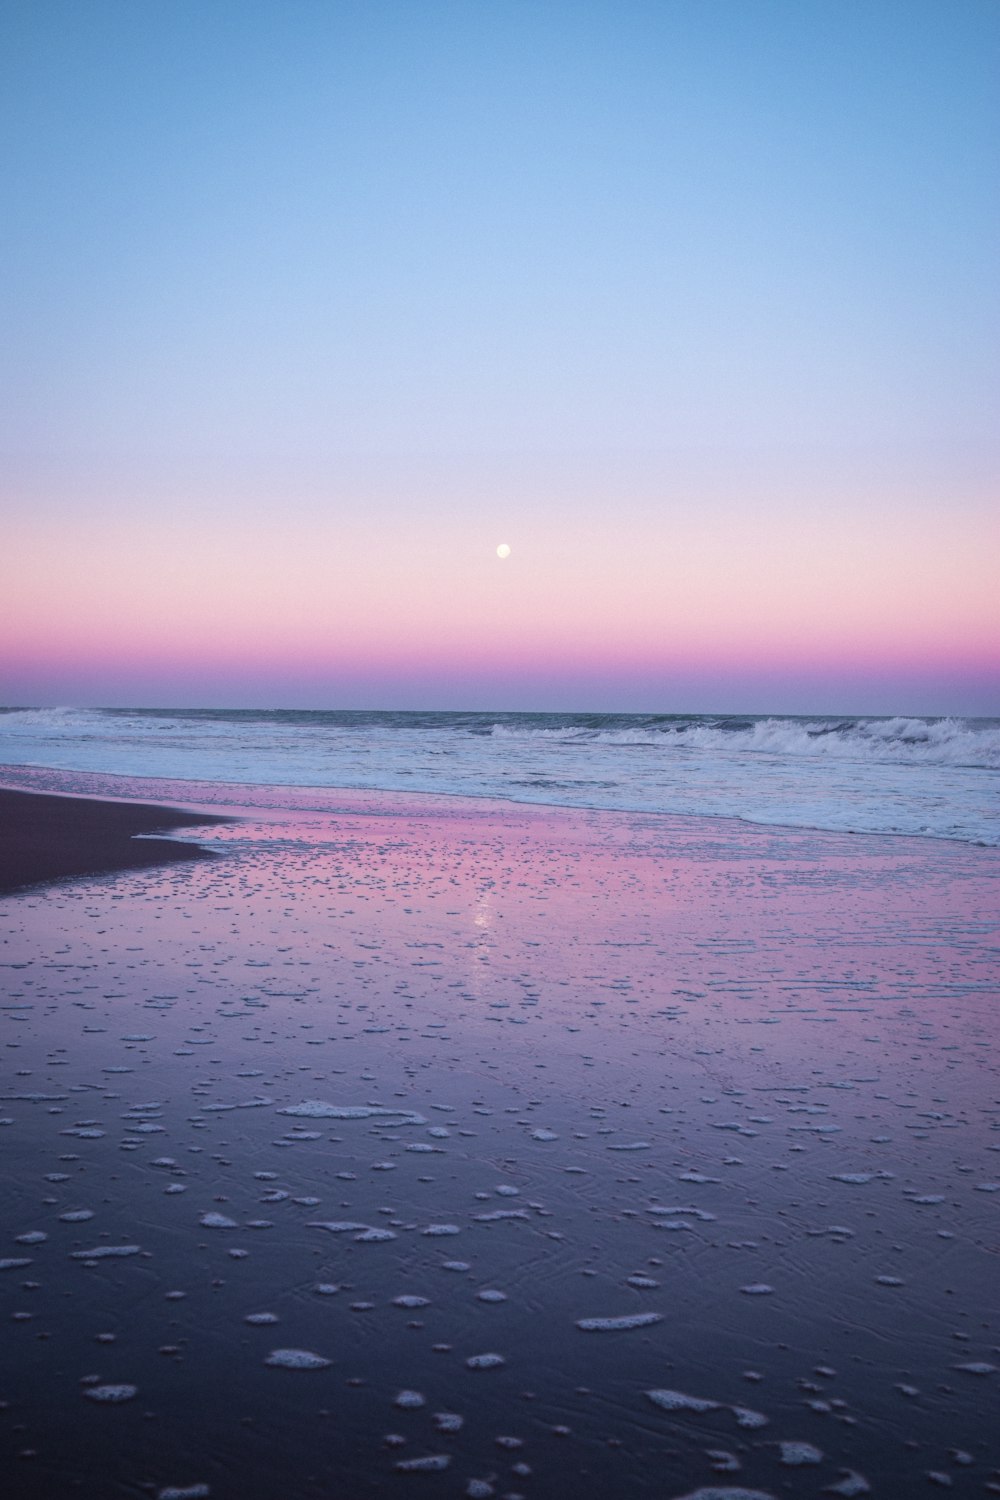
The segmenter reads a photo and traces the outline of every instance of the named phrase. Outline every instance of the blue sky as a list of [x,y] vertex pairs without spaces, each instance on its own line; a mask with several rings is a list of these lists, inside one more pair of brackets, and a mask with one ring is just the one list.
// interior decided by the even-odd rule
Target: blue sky
[[[30,548],[32,517],[66,521],[66,547],[86,519],[120,539],[122,518],[148,518],[152,538],[173,515],[205,546],[204,522],[239,530],[280,512],[306,538],[341,517],[370,522],[370,545],[356,552],[378,609],[380,541],[474,523],[491,537],[539,516],[588,534],[629,527],[638,556],[675,516],[678,535],[742,509],[778,540],[806,517],[838,543],[857,511],[940,544],[941,523],[953,515],[971,567],[995,539],[1000,8],[993,1],[861,0],[662,0],[658,3],[416,3],[6,1],[0,21],[0,120],[7,146],[2,190],[1,496]],[[954,627],[980,701],[992,619]],[[120,550],[121,575],[142,563],[141,539]],[[952,569],[942,585],[961,597],[963,573]],[[134,689],[157,687],[153,659]],[[51,525],[35,549],[60,550]],[[816,599],[831,586],[818,567]]]

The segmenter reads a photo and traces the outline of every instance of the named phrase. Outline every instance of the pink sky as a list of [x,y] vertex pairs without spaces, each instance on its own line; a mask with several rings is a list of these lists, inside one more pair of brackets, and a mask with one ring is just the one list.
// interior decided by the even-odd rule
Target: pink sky
[[516,4],[111,5],[51,1],[0,8],[8,169],[0,186],[0,411],[0,700],[24,704],[996,713],[1000,674],[996,174],[1000,8],[989,0],[831,6],[820,3]]
[[[507,515],[462,522],[449,510],[331,519],[312,509],[224,516],[187,506],[129,517],[119,508],[15,521],[3,576],[0,622],[7,647],[3,695],[8,701],[295,704],[303,706],[545,706],[538,697],[593,708],[850,710],[882,692],[884,711],[989,711],[1000,642],[1000,593],[995,584],[996,530],[982,513],[925,513],[905,526],[898,512],[852,506],[821,518],[784,506],[767,514],[714,502],[658,514],[624,503],[569,515],[508,506]],[[501,539],[513,548],[506,562],[495,555]]]

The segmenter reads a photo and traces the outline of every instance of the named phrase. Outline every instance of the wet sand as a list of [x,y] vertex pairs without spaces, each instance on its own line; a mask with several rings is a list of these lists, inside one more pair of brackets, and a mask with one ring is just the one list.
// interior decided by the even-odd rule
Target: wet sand
[[113,802],[0,788],[0,893],[59,878],[148,866],[169,861],[203,858],[205,853],[195,844],[149,836],[175,828],[208,825],[218,820],[208,815],[130,802]]
[[[70,1495],[352,1500],[361,1495],[599,1497],[899,1495],[1000,1492],[997,1433],[1000,1090],[996,1046],[998,854],[934,841],[832,835],[710,821],[332,792],[283,812],[255,807],[198,835],[218,857],[82,878],[7,895],[0,908],[2,1186],[0,1483],[19,1500]],[[199,805],[234,811],[232,790],[198,788]]]

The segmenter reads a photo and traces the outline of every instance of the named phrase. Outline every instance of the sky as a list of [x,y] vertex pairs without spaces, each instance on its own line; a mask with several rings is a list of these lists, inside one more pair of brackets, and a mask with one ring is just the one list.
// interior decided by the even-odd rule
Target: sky
[[0,702],[11,704],[539,709],[737,712],[1000,713],[1000,173],[1000,6],[989,0],[147,0],[5,0],[0,10]]

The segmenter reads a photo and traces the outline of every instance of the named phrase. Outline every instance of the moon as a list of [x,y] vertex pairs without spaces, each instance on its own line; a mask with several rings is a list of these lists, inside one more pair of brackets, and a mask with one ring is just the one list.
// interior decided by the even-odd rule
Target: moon
[[510,546],[506,543],[502,543],[497,546],[496,552],[499,559],[504,560],[510,556],[511,550]]

